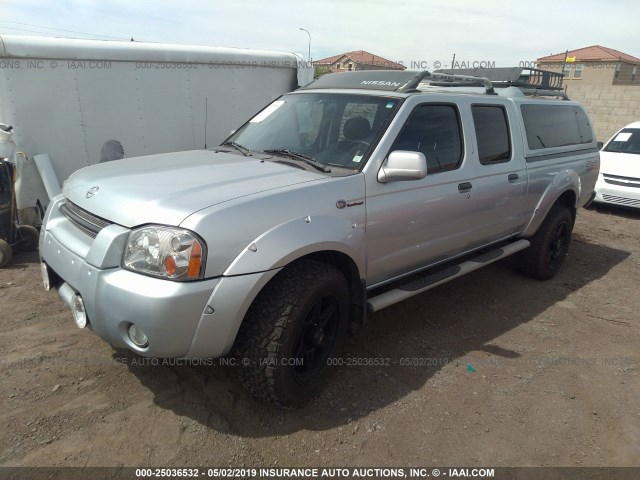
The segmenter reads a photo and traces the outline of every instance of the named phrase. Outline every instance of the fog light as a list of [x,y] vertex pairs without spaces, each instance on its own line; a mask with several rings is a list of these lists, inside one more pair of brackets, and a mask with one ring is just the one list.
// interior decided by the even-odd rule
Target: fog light
[[74,319],[78,327],[82,328],[86,327],[87,323],[87,317],[83,301],[80,295],[77,294],[72,297],[72,310]]
[[128,330],[128,333],[131,340],[136,346],[143,348],[148,346],[148,341],[147,337],[143,331],[143,330],[138,327],[134,324],[131,324]]

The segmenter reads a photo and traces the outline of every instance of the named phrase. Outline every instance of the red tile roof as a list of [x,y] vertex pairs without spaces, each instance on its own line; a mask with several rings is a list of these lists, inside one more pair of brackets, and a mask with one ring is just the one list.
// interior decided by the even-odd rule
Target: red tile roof
[[406,67],[400,64],[384,58],[363,50],[353,51],[314,61],[313,64],[331,64],[345,56],[356,64],[363,65],[383,66],[391,68],[402,69],[404,70]]
[[316,60],[312,63],[317,64],[330,64],[336,61],[340,58],[349,54],[341,54],[330,57],[324,58],[325,59]]
[[[577,61],[625,61],[631,63],[640,63],[640,59],[616,50],[598,45],[591,46],[569,51],[566,55],[568,57],[575,57]],[[538,58],[536,62],[563,62],[565,57],[565,52]]]

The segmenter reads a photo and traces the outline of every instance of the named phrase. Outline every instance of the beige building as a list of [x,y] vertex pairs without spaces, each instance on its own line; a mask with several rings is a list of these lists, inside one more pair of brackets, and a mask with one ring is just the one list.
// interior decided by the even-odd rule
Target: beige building
[[406,66],[368,52],[362,50],[349,52],[318,60],[313,62],[316,68],[328,72],[340,72],[356,70],[405,70]]
[[619,129],[632,122],[640,120],[640,59],[610,48],[597,45],[543,57],[537,59],[537,67],[544,70],[563,72],[565,90],[571,99],[578,101],[585,105],[593,122],[598,141],[606,141]]

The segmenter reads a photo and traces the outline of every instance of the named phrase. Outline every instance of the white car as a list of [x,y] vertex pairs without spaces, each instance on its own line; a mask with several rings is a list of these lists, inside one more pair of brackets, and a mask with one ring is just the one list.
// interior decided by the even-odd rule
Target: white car
[[594,202],[615,205],[640,209],[640,122],[634,122],[621,129],[609,140],[600,152],[600,173],[595,188],[596,194]]

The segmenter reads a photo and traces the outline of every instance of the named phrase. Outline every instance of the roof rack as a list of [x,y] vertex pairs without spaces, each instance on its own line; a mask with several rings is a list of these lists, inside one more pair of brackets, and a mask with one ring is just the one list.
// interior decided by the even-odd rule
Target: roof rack
[[485,77],[490,79],[495,88],[512,86],[538,88],[553,90],[562,90],[563,74],[561,73],[532,68],[510,67],[504,68],[486,68],[464,69],[442,69],[434,71],[434,73],[456,74]]
[[412,72],[411,71],[365,70],[323,75],[300,89],[332,89],[339,88],[395,91],[405,93],[420,91],[419,87],[420,83],[427,83],[433,86],[454,87],[483,86],[486,94],[497,95],[495,88],[517,87],[524,95],[543,96],[554,96],[569,100],[566,94],[562,89],[563,74],[531,68],[515,68],[461,69]]
[[[485,87],[485,94],[496,95],[492,81],[487,76],[479,75],[469,75],[462,71],[458,72],[457,71],[447,72],[436,70],[429,76],[437,82],[429,82],[430,85],[439,86],[469,86],[480,85]],[[440,82],[436,81],[438,80],[443,80]]]
[[[481,77],[489,80],[494,88],[498,88],[517,87],[524,95],[537,96],[553,96],[562,98],[568,100],[569,98],[563,90],[562,84],[564,78],[562,73],[555,72],[531,68],[508,67],[506,68],[486,68],[464,69],[443,69],[434,71],[434,74],[443,74],[460,76]],[[461,82],[452,83],[448,81],[435,83],[433,82],[429,83],[434,86],[470,86],[472,82],[467,83]]]
[[562,91],[555,90],[535,89],[526,89],[520,88],[520,90],[524,95],[529,96],[541,96],[558,97],[564,100],[570,100],[570,99],[566,92]]

